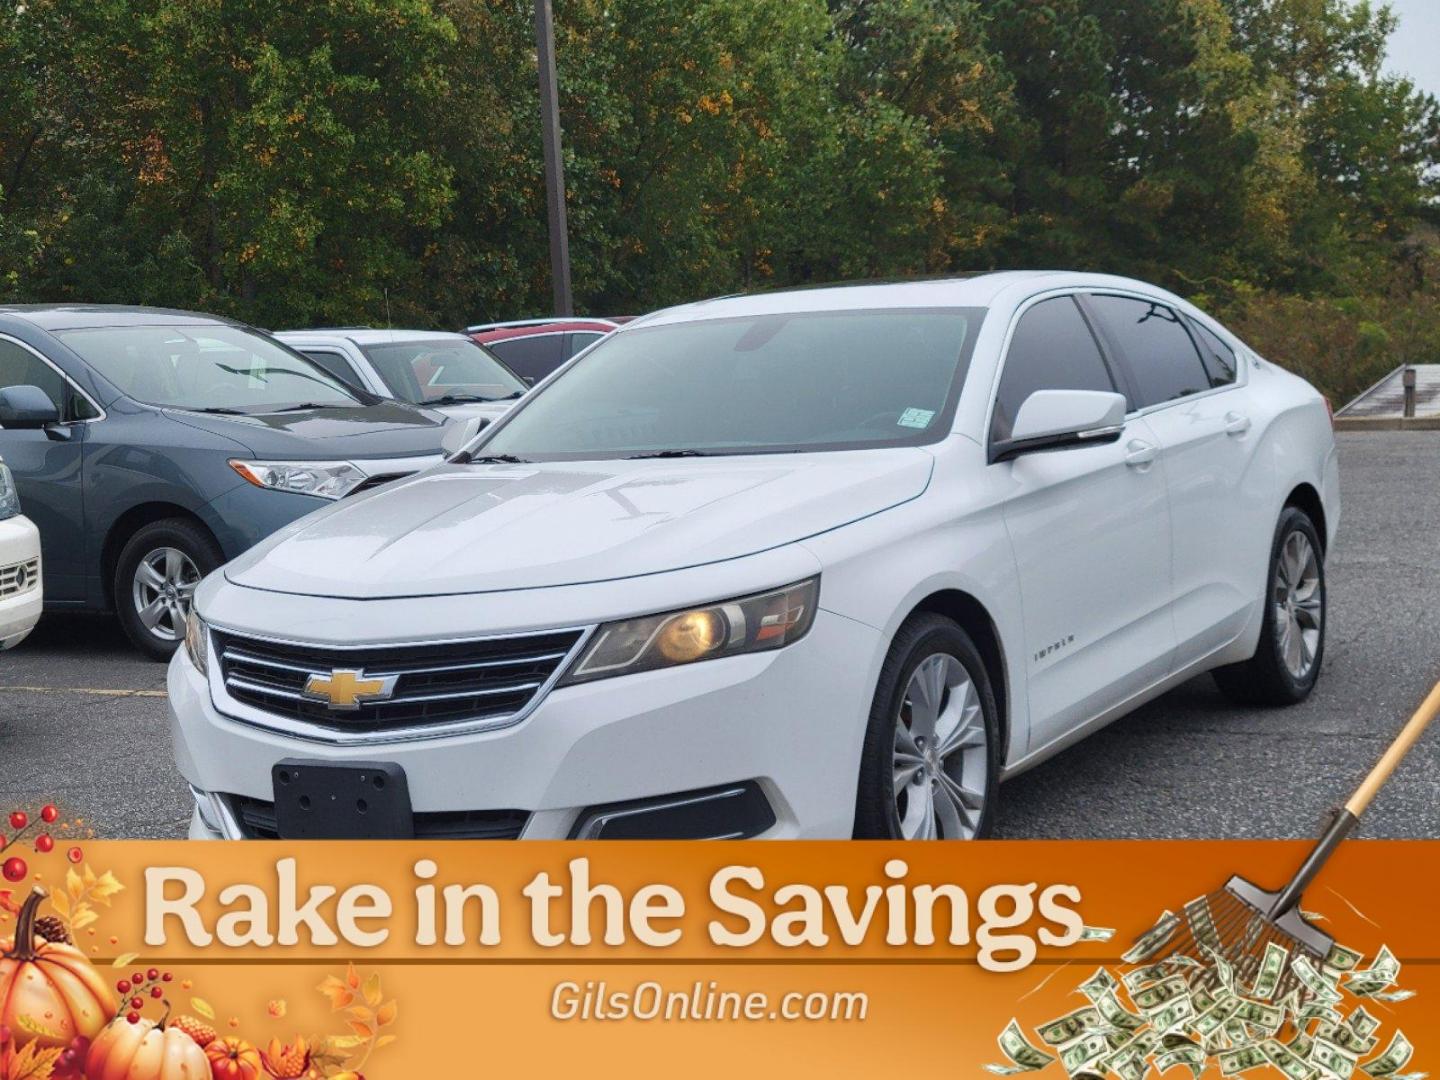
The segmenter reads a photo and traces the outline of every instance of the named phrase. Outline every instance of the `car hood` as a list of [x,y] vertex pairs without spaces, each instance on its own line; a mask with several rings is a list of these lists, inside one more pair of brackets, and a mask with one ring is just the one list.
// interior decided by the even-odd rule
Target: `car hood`
[[370,405],[236,416],[167,410],[167,415],[180,422],[240,442],[258,457],[287,457],[305,459],[363,459],[438,453],[446,424],[442,418],[399,403],[381,402]]
[[753,554],[851,523],[919,496],[928,484],[934,459],[921,448],[905,448],[798,455],[511,465],[449,465],[332,506],[287,527],[227,566],[225,576],[235,584],[264,590],[359,599],[450,594],[549,587],[617,579],[681,569]]
[[510,410],[516,402],[505,399],[504,401],[479,402],[437,406],[424,406],[433,412],[440,413],[448,419],[461,421],[473,418],[481,418],[491,423]]

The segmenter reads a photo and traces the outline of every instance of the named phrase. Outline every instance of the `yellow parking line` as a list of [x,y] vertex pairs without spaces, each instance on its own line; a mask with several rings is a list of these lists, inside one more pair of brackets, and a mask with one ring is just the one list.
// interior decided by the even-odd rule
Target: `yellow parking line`
[[32,693],[39,694],[77,694],[107,697],[166,697],[167,693],[163,690],[122,689],[85,688],[75,687],[11,686],[0,685],[0,692]]

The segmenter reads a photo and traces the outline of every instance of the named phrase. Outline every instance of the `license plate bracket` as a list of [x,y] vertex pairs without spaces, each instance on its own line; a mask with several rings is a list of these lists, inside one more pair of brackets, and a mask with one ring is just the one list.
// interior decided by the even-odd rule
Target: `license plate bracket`
[[281,839],[413,839],[414,818],[405,770],[396,763],[351,761],[342,763],[290,757],[272,766],[276,830]]

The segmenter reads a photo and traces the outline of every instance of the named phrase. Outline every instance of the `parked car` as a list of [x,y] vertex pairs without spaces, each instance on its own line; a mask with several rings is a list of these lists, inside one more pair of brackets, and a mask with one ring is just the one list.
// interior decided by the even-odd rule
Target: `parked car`
[[[13,475],[0,458],[0,652],[16,647],[30,634],[41,616],[43,599],[39,534],[34,524],[23,514]],[[5,418],[0,407],[0,423]]]
[[50,305],[0,307],[0,451],[15,474],[21,498],[41,532],[46,607],[73,610],[115,610],[134,644],[155,658],[168,658],[182,638],[191,595],[202,576],[283,526],[333,500],[427,467],[439,461],[444,419],[346,385],[268,335],[229,320],[201,314],[130,307]]
[[995,819],[998,784],[1201,671],[1236,698],[1281,705],[1304,699],[1320,674],[1325,637],[1325,559],[1340,516],[1335,442],[1324,398],[1306,382],[1263,359],[1189,302],[1135,280],[1075,273],[1000,273],[953,281],[838,287],[717,300],[649,315],[594,346],[438,469],[327,509],[257,547],[200,587],[186,652],[174,659],[168,681],[179,768],[197,793],[193,836],[843,837],[983,837]]
[[514,372],[532,384],[544,379],[571,358],[617,328],[617,321],[590,318],[570,319],[550,318],[487,324],[469,327],[465,331],[473,340],[485,346],[501,358]]
[[436,409],[451,418],[495,420],[526,392],[527,384],[488,349],[463,334],[366,328],[336,328],[279,332],[275,336],[345,382],[375,394],[404,401],[417,406]]

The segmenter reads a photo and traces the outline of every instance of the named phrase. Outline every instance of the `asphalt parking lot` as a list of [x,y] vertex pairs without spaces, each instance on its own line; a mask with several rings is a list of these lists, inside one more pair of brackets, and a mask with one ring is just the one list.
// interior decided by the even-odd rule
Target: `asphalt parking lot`
[[[1289,710],[1261,711],[1231,707],[1206,677],[1194,680],[1002,788],[999,833],[1006,838],[1285,838],[1312,835],[1325,811],[1343,800],[1440,673],[1440,432],[1342,432],[1344,520],[1329,566],[1330,626],[1323,678],[1309,702]],[[131,652],[117,626],[104,619],[48,616],[28,643],[0,659],[0,809],[55,800],[103,836],[157,838],[183,836],[189,819],[189,797],[171,762],[164,696],[164,668]],[[1371,810],[1362,834],[1373,837],[1440,838],[1440,730],[1419,745]]]

